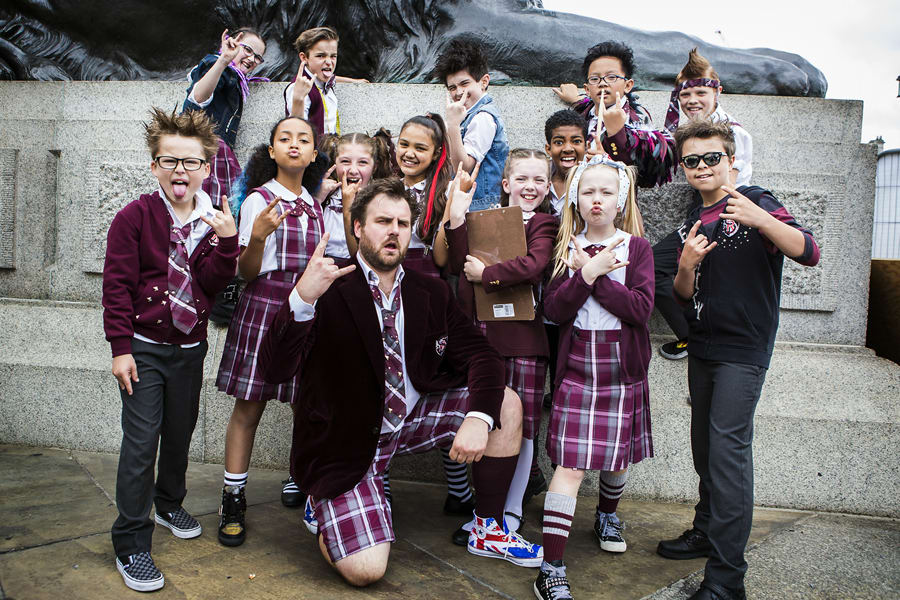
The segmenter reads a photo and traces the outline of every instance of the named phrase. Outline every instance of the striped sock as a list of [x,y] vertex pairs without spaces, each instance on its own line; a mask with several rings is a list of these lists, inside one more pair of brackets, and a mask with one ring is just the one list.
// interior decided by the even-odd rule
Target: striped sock
[[232,486],[242,488],[246,486],[248,478],[248,472],[240,473],[231,473],[226,470],[224,472],[224,486]]
[[392,503],[392,495],[391,491],[389,475],[390,469],[386,468],[382,475],[383,481],[383,487],[385,496],[389,503]]
[[617,506],[622,495],[628,478],[628,472],[627,469],[620,472],[606,471],[600,471],[599,478],[599,499],[597,508],[597,512],[612,513],[616,512]]
[[441,448],[444,470],[447,481],[448,489],[448,494],[453,495],[462,502],[468,502],[472,497],[471,489],[469,483],[467,465],[463,463],[459,463],[451,459],[449,455],[449,448]]
[[576,504],[576,498],[553,492],[547,492],[545,496],[543,519],[543,535],[544,561],[551,562],[563,559],[565,547],[569,535]]

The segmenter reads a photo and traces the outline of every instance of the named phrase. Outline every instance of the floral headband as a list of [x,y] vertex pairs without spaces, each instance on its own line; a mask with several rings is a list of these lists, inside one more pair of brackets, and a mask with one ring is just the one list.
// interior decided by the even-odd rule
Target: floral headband
[[720,81],[716,79],[704,78],[699,78],[684,81],[675,86],[671,94],[666,116],[665,121],[665,129],[673,134],[678,125],[680,112],[679,97],[679,92],[687,88],[698,87],[710,87],[717,90],[720,86]]
[[627,176],[626,166],[623,162],[614,161],[604,154],[599,154],[594,156],[589,160],[584,160],[577,167],[567,193],[568,202],[577,208],[577,197],[578,187],[581,178],[585,170],[589,167],[597,165],[605,165],[617,169],[619,178],[619,185],[617,203],[617,210],[624,210],[630,186],[630,182]]

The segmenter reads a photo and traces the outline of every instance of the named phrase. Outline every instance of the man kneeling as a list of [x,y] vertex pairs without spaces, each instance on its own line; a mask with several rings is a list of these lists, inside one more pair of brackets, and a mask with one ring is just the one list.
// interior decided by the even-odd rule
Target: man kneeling
[[543,549],[506,530],[502,518],[506,494],[513,477],[521,438],[522,403],[504,384],[504,363],[471,321],[464,316],[444,281],[419,275],[402,267],[418,207],[398,179],[375,180],[360,192],[351,210],[352,230],[360,245],[356,257],[343,266],[324,256],[326,234],[262,342],[260,362],[266,378],[273,383],[286,381],[300,370],[300,407],[295,414],[290,470],[299,487],[310,492],[308,524],[316,528],[323,555],[351,585],[364,586],[378,581],[385,574],[393,533],[391,506],[385,496],[382,477],[393,456],[426,451],[452,443],[451,459],[472,464],[476,494],[476,522],[467,545],[472,554],[504,559],[521,566],[540,567]]

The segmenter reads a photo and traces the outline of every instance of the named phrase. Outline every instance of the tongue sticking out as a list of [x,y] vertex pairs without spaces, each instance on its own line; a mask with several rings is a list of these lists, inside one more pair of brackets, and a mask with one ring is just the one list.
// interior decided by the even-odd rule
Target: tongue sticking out
[[173,192],[174,196],[178,199],[183,199],[186,194],[187,190],[187,185],[183,183],[174,183],[172,187]]

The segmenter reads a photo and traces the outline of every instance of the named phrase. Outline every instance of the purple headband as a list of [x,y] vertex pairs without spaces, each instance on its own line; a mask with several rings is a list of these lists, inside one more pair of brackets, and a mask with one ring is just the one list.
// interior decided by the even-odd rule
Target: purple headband
[[717,90],[720,86],[720,81],[716,79],[704,78],[698,78],[685,81],[675,86],[671,94],[668,108],[665,120],[665,129],[673,134],[679,124],[680,108],[678,96],[680,92],[685,89],[695,87],[710,87]]
[[229,63],[229,67],[237,73],[239,79],[239,83],[243,99],[246,100],[249,94],[249,82],[270,82],[270,79],[266,77],[256,77],[258,76],[249,77],[235,65],[233,61]]

